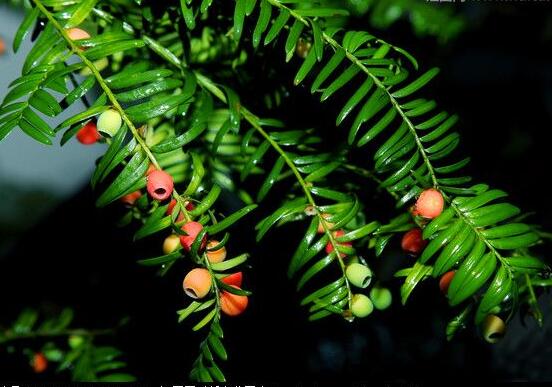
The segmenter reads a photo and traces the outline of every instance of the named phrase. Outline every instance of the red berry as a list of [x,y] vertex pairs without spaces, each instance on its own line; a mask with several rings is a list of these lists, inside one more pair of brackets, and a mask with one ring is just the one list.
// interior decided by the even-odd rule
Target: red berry
[[5,52],[5,44],[4,40],[0,37],[0,56],[4,54]]
[[[327,254],[331,254],[334,250],[334,248],[331,242],[328,242],[325,248],[325,250]],[[336,238],[343,236],[346,233],[342,230],[338,230],[333,233],[333,237]],[[338,241],[337,245],[352,247],[352,243],[350,242],[345,242],[339,243]],[[340,258],[343,258],[347,255],[344,253],[340,253]]]
[[413,228],[404,234],[401,242],[401,246],[404,251],[408,253],[413,255],[417,255],[421,253],[427,244],[428,242],[423,239],[422,232],[421,228]]
[[[175,207],[177,203],[176,199],[172,199],[169,204],[166,211],[166,215],[172,215],[174,208]],[[188,212],[189,211],[193,210],[195,207],[191,202],[187,201],[185,203],[185,208]],[[177,222],[184,220],[184,215],[183,213],[179,213],[177,218]]]
[[[248,305],[248,297],[234,294],[226,291],[222,291],[220,297],[220,304],[222,312],[229,316],[236,316],[244,312]],[[241,289],[237,286],[230,285],[235,288]]]
[[242,272],[238,272],[229,275],[221,279],[221,281],[228,285],[233,286],[241,287],[242,286],[243,276]]
[[443,210],[444,204],[444,200],[442,194],[438,190],[431,188],[433,189],[428,189],[422,192],[416,202],[415,207],[415,212],[419,215],[425,218],[431,219],[435,218],[441,214]]
[[442,293],[445,294],[448,292],[448,289],[453,278],[455,274],[455,271],[449,271],[442,275],[442,276],[439,281],[439,287]]
[[96,143],[101,137],[94,122],[89,122],[79,130],[76,135],[77,140],[82,144],[86,145],[90,145]]
[[[202,231],[203,227],[200,223],[192,221],[187,223],[183,225],[181,229],[187,234],[185,235],[181,235],[180,240],[184,250],[188,252],[191,251],[191,247],[199,233]],[[201,243],[200,250],[204,250],[207,240],[207,235],[204,236]]]
[[147,189],[150,196],[154,199],[160,201],[168,199],[171,195],[174,187],[174,184],[172,176],[165,172],[160,170],[155,170],[150,173],[147,177]]
[[35,373],[40,373],[45,372],[48,366],[48,361],[45,356],[41,353],[39,352],[40,353],[35,353],[32,360],[32,367]]
[[127,205],[132,206],[135,204],[135,203],[142,195],[141,191],[138,190],[138,191],[133,192],[124,196],[120,198],[120,201]]

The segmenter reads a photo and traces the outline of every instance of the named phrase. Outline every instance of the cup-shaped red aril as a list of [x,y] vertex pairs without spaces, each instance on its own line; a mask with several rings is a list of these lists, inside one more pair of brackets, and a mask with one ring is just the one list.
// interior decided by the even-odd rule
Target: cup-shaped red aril
[[173,179],[171,175],[163,171],[159,170],[155,170],[150,173],[147,177],[147,190],[149,194],[152,198],[156,200],[161,201],[168,199],[171,195],[173,191],[174,185]]

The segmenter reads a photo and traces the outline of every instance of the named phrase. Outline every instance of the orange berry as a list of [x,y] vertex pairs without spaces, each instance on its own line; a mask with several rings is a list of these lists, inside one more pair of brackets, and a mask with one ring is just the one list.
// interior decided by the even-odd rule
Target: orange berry
[[71,40],[76,41],[74,40],[88,39],[92,36],[86,31],[82,29],[78,28],[71,28],[66,30],[66,32]]
[[173,234],[169,236],[164,240],[162,249],[164,254],[169,254],[179,249],[181,245],[180,244],[180,239],[178,235],[174,234]]
[[5,54],[6,48],[4,40],[0,37],[0,56]]
[[422,192],[418,198],[415,205],[415,211],[421,216],[425,218],[431,219],[435,218],[441,214],[443,210],[444,204],[444,200],[442,194],[438,190],[431,188],[433,189],[428,189]]
[[221,279],[221,281],[228,285],[240,287],[242,286],[243,276],[242,272],[238,272],[229,275]]
[[224,261],[227,255],[226,249],[224,246],[219,249],[213,251],[209,251],[209,249],[217,246],[220,242],[216,240],[212,240],[207,243],[207,253],[206,253],[208,260],[212,263],[218,263]]
[[[328,242],[325,248],[326,254],[330,254],[334,251],[334,247],[331,242]],[[337,238],[342,236],[346,233],[342,230],[338,230],[332,233],[334,238]],[[352,243],[350,242],[338,242],[337,245],[352,247]],[[343,258],[347,255],[344,253],[340,253],[340,258]]]
[[427,244],[427,241],[423,239],[422,232],[421,228],[413,228],[404,234],[401,241],[401,246],[404,251],[410,254],[415,255],[420,254]]
[[448,290],[449,286],[455,274],[455,271],[449,271],[442,275],[442,276],[439,281],[439,287],[442,293],[445,294],[449,291]]
[[[244,312],[248,305],[248,296],[237,295],[226,291],[222,291],[220,297],[220,304],[222,312],[229,316],[236,316]],[[241,289],[238,286],[232,285],[231,286],[237,289]]]
[[212,283],[212,279],[210,274],[208,270],[203,268],[195,268],[188,273],[185,277],[183,281],[183,287],[186,294],[192,298],[199,299],[205,297],[209,292],[211,288]]
[[[321,234],[325,232],[324,226],[323,226],[322,222],[324,222],[327,228],[331,230],[334,226],[334,223],[333,223],[326,221],[320,220],[317,230],[318,233]],[[325,219],[326,219],[332,216],[328,213],[324,213],[320,216]]]
[[123,203],[130,206],[133,206],[135,203],[142,195],[141,191],[138,190],[138,191],[133,192],[122,197],[119,200]]
[[[188,222],[180,228],[187,234],[180,236],[180,240],[183,247],[187,252],[191,251],[192,244],[193,244],[198,234],[202,231],[203,227],[200,223],[191,221],[193,222]],[[201,243],[200,250],[203,250],[205,247],[207,239],[207,235],[204,235]]]
[[48,366],[48,361],[44,355],[39,352],[34,354],[32,361],[32,367],[35,373],[40,373],[45,372]]
[[[71,28],[66,30],[66,31],[68,35],[71,40],[76,41],[84,39],[88,39],[92,36],[86,31],[82,29],[78,28]],[[87,48],[81,46],[80,50],[83,51]]]

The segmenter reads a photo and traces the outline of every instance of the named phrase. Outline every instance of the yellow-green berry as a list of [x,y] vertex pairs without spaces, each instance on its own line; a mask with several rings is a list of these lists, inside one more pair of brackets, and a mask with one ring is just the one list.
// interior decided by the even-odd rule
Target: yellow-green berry
[[379,310],[385,310],[391,305],[392,301],[392,295],[389,289],[380,287],[373,287],[370,292],[370,298],[375,308]]
[[367,316],[371,314],[373,310],[373,306],[372,302],[366,295],[362,294],[355,294],[352,298],[351,312],[352,312],[354,316],[362,318]]
[[359,263],[352,263],[346,267],[346,275],[350,283],[357,287],[364,288],[368,287],[371,281],[372,277],[372,272],[369,267],[366,266]]
[[120,128],[122,124],[122,120],[121,115],[117,111],[113,109],[109,109],[102,113],[99,117],[97,121],[97,129],[101,134],[106,135],[113,137],[117,133]]

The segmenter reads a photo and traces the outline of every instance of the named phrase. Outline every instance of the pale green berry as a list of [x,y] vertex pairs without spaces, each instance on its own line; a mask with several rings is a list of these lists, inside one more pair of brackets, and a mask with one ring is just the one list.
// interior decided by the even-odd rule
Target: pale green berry
[[362,318],[366,317],[372,313],[373,309],[373,305],[370,299],[366,295],[362,294],[354,294],[352,300],[351,311],[354,316]]
[[370,298],[375,308],[379,310],[385,310],[391,305],[392,301],[392,295],[389,289],[385,288],[377,287],[373,287],[370,292]]
[[113,109],[109,109],[102,113],[99,117],[97,123],[97,128],[100,133],[113,137],[117,133],[120,128],[122,124],[122,120],[121,115],[117,111]]
[[84,342],[85,341],[83,337],[78,335],[71,335],[70,337],[69,335],[68,341],[70,348],[75,349],[81,347],[81,346]]
[[369,267],[366,266],[359,263],[352,263],[346,267],[346,275],[350,283],[357,287],[364,288],[368,287],[371,281],[372,277],[372,272]]

